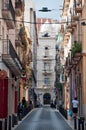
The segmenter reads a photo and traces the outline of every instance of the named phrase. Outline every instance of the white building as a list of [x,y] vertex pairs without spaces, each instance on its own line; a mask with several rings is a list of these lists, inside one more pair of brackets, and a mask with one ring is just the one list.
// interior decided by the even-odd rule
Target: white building
[[41,104],[50,104],[50,101],[53,100],[54,102],[55,98],[55,89],[54,85],[55,81],[55,59],[56,53],[55,49],[57,40],[57,35],[58,31],[60,28],[60,27],[57,23],[55,27],[55,24],[50,24],[48,20],[46,20],[45,24],[42,24],[39,31],[39,36],[38,38],[39,44],[37,52],[37,86],[36,90],[39,101],[40,99]]
[[[29,53],[31,54],[31,58],[29,54],[29,57],[27,59],[31,60],[30,64],[29,62],[29,67],[27,64],[28,74],[29,79],[32,79],[31,81],[29,80],[29,95],[30,93],[29,97],[30,95],[29,99],[30,97],[32,101],[33,100],[35,106],[34,96],[33,92],[35,87],[36,87],[36,79],[37,75],[36,74],[37,70],[36,70],[37,68],[36,66],[37,62],[36,64],[37,59],[36,61],[37,55],[37,47],[38,43],[37,30],[36,24],[32,24],[35,23],[36,23],[36,15],[35,6],[33,2],[31,1],[33,0],[26,0],[25,3],[25,7],[24,18],[25,24],[24,22],[25,27],[29,32],[30,35],[28,36],[31,36],[27,39],[30,39],[30,43],[27,50],[28,50],[27,54]],[[31,82],[32,80],[32,84]],[[28,91],[27,92],[28,94]],[[30,94],[31,93],[33,94]]]

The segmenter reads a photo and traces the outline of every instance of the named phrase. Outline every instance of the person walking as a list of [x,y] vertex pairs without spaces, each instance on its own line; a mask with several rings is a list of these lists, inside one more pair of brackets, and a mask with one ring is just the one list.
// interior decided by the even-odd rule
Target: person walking
[[72,104],[73,112],[74,116],[77,116],[78,110],[79,100],[78,102],[77,97],[76,97],[72,100]]
[[18,117],[20,121],[22,119],[23,107],[21,102],[19,102],[18,107]]
[[26,107],[26,100],[24,96],[22,99],[22,104],[25,109]]

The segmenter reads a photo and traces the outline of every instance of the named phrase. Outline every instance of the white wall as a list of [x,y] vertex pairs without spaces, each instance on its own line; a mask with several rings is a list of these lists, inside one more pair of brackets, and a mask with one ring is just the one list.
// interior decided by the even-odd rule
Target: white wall
[[[56,37],[49,37],[47,38],[39,37],[39,45],[37,51],[37,88],[38,92],[37,90],[38,93],[42,93],[41,97],[40,95],[41,103],[43,103],[43,96],[46,92],[50,93],[51,97],[51,99],[54,99],[55,97],[54,89],[55,75],[54,66],[55,68],[55,61],[56,49],[55,51],[56,43]],[[43,88],[44,82],[44,77],[45,77],[42,72],[43,72],[44,67],[44,63],[43,59],[45,54],[45,47],[48,46],[49,48],[49,55],[50,57],[48,58],[52,59],[50,61],[51,66],[50,64],[50,69],[52,70],[52,74],[48,76],[50,79],[50,85],[51,89],[46,90],[44,89],[40,89]],[[48,59],[47,61],[49,61]]]

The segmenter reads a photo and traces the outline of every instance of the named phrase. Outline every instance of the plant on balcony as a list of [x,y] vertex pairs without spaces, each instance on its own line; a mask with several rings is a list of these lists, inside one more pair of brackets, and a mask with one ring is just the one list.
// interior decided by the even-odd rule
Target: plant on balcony
[[74,43],[71,49],[71,57],[74,57],[76,53],[81,53],[82,49],[82,44],[77,42],[75,43]]

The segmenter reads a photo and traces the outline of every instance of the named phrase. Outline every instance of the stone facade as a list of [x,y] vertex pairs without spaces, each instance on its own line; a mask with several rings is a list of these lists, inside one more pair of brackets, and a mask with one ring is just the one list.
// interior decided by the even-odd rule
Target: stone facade
[[[63,39],[64,52],[65,54],[65,48],[70,46],[70,47],[67,53],[68,55],[65,56],[66,60],[65,69],[65,73],[67,77],[69,82],[66,81],[65,85],[64,85],[66,89],[68,89],[67,93],[70,95],[69,99],[69,107],[70,109],[71,100],[76,96],[78,97],[79,103],[79,110],[78,115],[84,115],[85,119],[86,117],[86,110],[85,112],[86,106],[86,93],[85,95],[86,89],[86,70],[85,68],[86,64],[86,47],[85,42],[86,44],[86,39],[85,35],[86,31],[86,26],[85,22],[83,25],[83,22],[86,18],[86,16],[84,12],[86,11],[86,4],[85,6],[86,1],[85,0],[79,1],[81,0],[76,1],[68,0],[70,1],[65,0],[64,2],[63,19],[64,17],[67,23],[68,23],[64,32],[64,41]],[[79,44],[81,47],[81,49],[79,50],[75,50],[77,51],[75,52],[73,46],[77,46],[77,49],[79,48]],[[76,55],[76,53],[77,52],[81,53],[78,55]],[[65,99],[65,103],[67,106],[66,102],[67,96]],[[67,38],[68,32],[70,36],[68,37]],[[67,6],[67,10],[66,8]],[[65,27],[65,24],[64,25]],[[76,44],[78,45],[75,45]],[[65,94],[66,96],[66,93]]]
[[[50,22],[49,23],[53,21],[51,19],[51,21],[47,19],[46,18],[46,22],[44,18],[45,24],[41,25],[40,27],[41,28],[37,30],[39,31],[38,36],[39,36],[38,39],[39,44],[37,50],[37,86],[36,91],[41,104],[50,104],[51,100],[55,101],[55,85],[54,87],[55,81],[55,59],[56,53],[55,49],[57,41],[57,38],[56,33],[57,33],[59,32],[55,30],[56,28],[50,24],[46,24],[46,23]],[[56,30],[59,30],[59,27],[57,27],[58,29]],[[42,20],[40,20],[40,21],[44,21]],[[48,101],[46,100],[49,99]],[[38,20],[39,22],[39,18]]]

